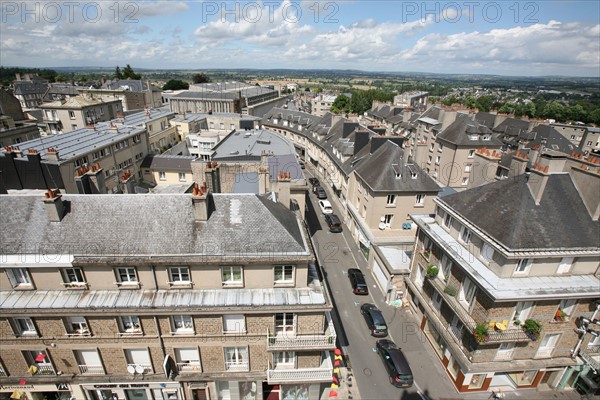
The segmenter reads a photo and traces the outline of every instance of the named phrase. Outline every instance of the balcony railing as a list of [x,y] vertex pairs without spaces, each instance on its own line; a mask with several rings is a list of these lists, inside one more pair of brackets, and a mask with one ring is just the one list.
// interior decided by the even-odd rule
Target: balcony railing
[[99,365],[78,365],[81,374],[90,375],[101,375],[105,374],[103,366]]
[[313,368],[281,369],[273,368],[271,364],[269,364],[269,369],[267,369],[267,379],[269,384],[300,382],[331,382],[333,371],[331,360],[328,353],[324,353],[324,358],[319,367]]
[[328,324],[324,334],[320,335],[296,335],[296,333],[283,333],[280,335],[271,335],[270,330],[267,328],[267,350],[271,351],[282,350],[305,349],[334,349],[336,341],[336,333],[330,313],[325,313]]
[[598,361],[593,357],[589,354],[589,348],[585,351],[580,351],[579,356],[585,361],[596,371],[600,370],[600,362]]
[[[429,279],[429,281],[436,291],[441,295],[444,300],[456,314],[469,332],[473,333],[477,323],[468,312],[456,298],[456,297],[444,292],[446,285],[440,278]],[[488,330],[488,339],[486,343],[519,342],[527,342],[532,340],[530,339],[521,328],[509,328],[503,331]]]
[[235,372],[240,371],[240,372],[249,370],[249,363],[246,361],[227,361],[225,364],[226,370],[229,371]]
[[50,364],[36,364],[37,366],[37,370],[36,374],[39,375],[56,375],[56,373],[54,367]]
[[201,365],[199,361],[195,361],[195,362],[180,363],[176,363],[178,371],[178,372],[182,373],[189,372],[202,372],[202,370]]

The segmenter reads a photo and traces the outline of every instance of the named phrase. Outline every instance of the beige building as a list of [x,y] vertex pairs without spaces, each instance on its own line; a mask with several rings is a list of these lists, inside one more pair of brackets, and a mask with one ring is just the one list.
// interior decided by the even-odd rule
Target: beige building
[[44,200],[35,196],[0,196],[2,227],[13,234],[2,239],[0,343],[0,391],[4,397],[18,392],[34,400],[61,395],[74,399],[264,399],[286,399],[293,394],[312,399],[319,398],[331,383],[333,368],[329,353],[335,346],[336,336],[329,314],[332,304],[312,265],[314,259],[303,224],[297,216],[278,203],[256,195],[210,194],[198,189],[192,194],[170,195],[57,195],[50,191]]
[[0,115],[0,147],[3,147],[11,145],[16,145],[40,137],[40,133],[36,124],[32,122],[20,121],[16,123],[9,115]]
[[600,208],[597,194],[600,189],[597,160],[580,160],[551,152],[541,156],[529,175],[523,174],[434,200],[437,206],[435,215],[412,215],[418,231],[410,278],[407,282],[413,311],[420,320],[420,327],[438,356],[441,364],[460,392],[530,389],[569,388],[573,385],[579,373],[596,368],[600,350],[598,339],[587,330],[583,318],[596,319],[599,311],[598,270],[600,249],[598,238]]
[[41,125],[46,134],[58,134],[92,126],[99,122],[109,121],[122,115],[123,110],[121,101],[117,99],[108,101],[100,99],[95,99],[81,95],[62,100],[43,104],[39,107],[43,110],[43,120]]
[[197,157],[191,156],[159,155],[149,155],[144,160],[141,165],[143,179],[156,185],[191,185],[194,183],[191,164]]

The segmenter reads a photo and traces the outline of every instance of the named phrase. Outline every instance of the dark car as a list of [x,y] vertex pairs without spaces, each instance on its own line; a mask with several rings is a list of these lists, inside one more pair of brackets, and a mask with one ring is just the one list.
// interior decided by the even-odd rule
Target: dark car
[[311,185],[313,188],[317,186],[320,186],[320,183],[318,179],[313,177],[312,177],[308,179],[308,181]]
[[387,325],[382,313],[375,305],[368,303],[361,305],[361,312],[366,322],[372,336],[377,337],[386,337],[388,334]]
[[358,269],[353,268],[348,270],[348,274],[354,294],[361,295],[368,295],[368,289],[363,273]]
[[305,169],[305,165],[303,161],[299,161],[299,164],[301,169]]
[[315,192],[318,199],[327,199],[327,195],[324,189],[320,186],[318,186],[317,188],[316,186]]
[[329,231],[333,233],[341,233],[342,231],[342,225],[340,220],[338,216],[334,214],[326,214],[324,218],[329,228]]
[[387,371],[389,376],[390,383],[395,386],[401,388],[410,388],[413,384],[413,377],[411,369],[407,360],[401,350],[397,347],[395,343],[390,340],[383,339],[376,342],[376,351],[380,356]]

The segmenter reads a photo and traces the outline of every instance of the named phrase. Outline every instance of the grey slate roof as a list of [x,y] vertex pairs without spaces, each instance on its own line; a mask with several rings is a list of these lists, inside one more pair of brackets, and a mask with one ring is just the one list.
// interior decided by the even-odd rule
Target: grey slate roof
[[541,146],[543,141],[545,142],[543,147],[568,154],[569,154],[573,151],[577,151],[578,147],[574,145],[554,128],[547,125],[538,125],[531,131],[533,138],[529,144],[530,146],[539,145]]
[[[503,143],[493,135],[491,130],[487,127],[473,120],[467,114],[458,114],[455,121],[437,135],[437,139],[454,144],[458,146],[468,146],[472,147],[476,146],[501,147]],[[482,140],[482,135],[489,135],[491,136],[490,140]],[[478,138],[475,140],[470,139],[472,134],[477,134]]]
[[511,118],[507,118],[492,130],[495,132],[502,133],[506,135],[513,136],[518,136],[529,131],[530,126],[530,122],[518,119]]
[[286,139],[272,132],[264,130],[251,130],[249,131],[237,131],[227,136],[213,148],[214,152],[212,159],[217,160],[254,159],[259,158],[264,150],[274,155],[295,154],[294,146]]
[[36,81],[15,81],[14,84],[14,95],[38,94],[43,95],[46,91],[48,87],[47,83]]
[[477,114],[476,112],[474,119],[480,124],[484,125],[490,129],[493,129],[496,118],[496,114],[493,114],[485,112],[478,112]]
[[158,171],[172,171],[191,172],[191,162],[197,158],[195,156],[165,155],[149,155],[144,158],[140,168],[149,168]]
[[[416,165],[412,164],[408,165],[403,163],[403,150],[396,144],[390,141],[383,143],[380,147],[355,169],[355,173],[374,191],[395,192],[434,192],[437,194],[441,189],[433,180]],[[412,172],[417,172],[417,178],[413,180],[411,176]],[[396,179],[396,171],[401,171],[401,178]]]
[[600,248],[600,221],[592,220],[569,174],[551,174],[548,179],[540,204],[536,206],[527,182],[527,176],[523,175],[495,182],[439,199],[440,203],[445,204],[490,236],[509,249],[516,250],[538,249],[543,250],[566,248]]
[[63,200],[68,202],[70,210],[60,222],[49,222],[44,202],[37,196],[0,195],[0,220],[2,228],[0,235],[0,254],[40,253],[45,254],[74,254],[76,259],[95,258],[99,256],[108,256],[115,259],[121,256],[152,256],[156,258],[169,255],[197,257],[272,257],[282,253],[289,255],[310,255],[295,214],[278,203],[271,202],[252,194],[213,194],[214,210],[207,222],[195,222],[191,194],[160,195],[156,194],[107,195],[63,195]]
[[125,90],[133,92],[142,92],[148,90],[148,84],[141,80],[124,79],[122,80],[118,80],[106,82],[101,89],[116,90]]

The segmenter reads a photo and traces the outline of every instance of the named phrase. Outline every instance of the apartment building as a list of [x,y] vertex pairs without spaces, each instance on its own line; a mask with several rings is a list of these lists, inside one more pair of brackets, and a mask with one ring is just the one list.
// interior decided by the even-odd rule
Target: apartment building
[[157,195],[62,195],[50,190],[45,197],[0,195],[2,227],[12,235],[3,235],[0,249],[3,261],[0,270],[0,366],[0,391],[3,397],[94,399],[260,399],[320,398],[331,382],[333,369],[329,353],[335,346],[336,336],[330,317],[331,301],[312,264],[314,258],[304,226],[296,214],[270,199],[252,194],[212,194],[196,187],[193,194]]
[[150,153],[159,154],[165,151],[181,141],[181,138],[177,131],[176,127],[170,124],[170,120],[174,118],[174,113],[164,108],[155,109],[153,108],[148,108],[143,111],[132,113],[124,117],[111,122],[112,125],[117,126],[121,125],[126,126],[144,128],[148,133],[149,149]]
[[169,155],[155,155],[149,154],[142,162],[141,167],[143,179],[156,185],[162,185],[185,184],[189,186],[194,183],[191,164],[196,158],[195,156]]
[[11,145],[17,145],[23,142],[41,137],[38,127],[34,122],[21,121],[15,122],[9,115],[0,115],[0,147],[3,147]]
[[106,122],[122,115],[123,110],[122,105],[120,100],[103,101],[102,99],[93,99],[89,97],[81,96],[68,97],[70,98],[42,104],[40,107],[43,112],[43,121],[39,124],[46,134],[60,134],[91,126],[99,122]]
[[150,84],[141,80],[134,80],[129,79],[125,80],[120,80],[108,81],[103,84],[101,88],[78,88],[80,92],[104,101],[108,101],[117,100],[121,101],[124,111],[141,110],[148,108],[159,108],[162,104],[162,90]]
[[[40,189],[44,190],[49,187],[56,187],[62,189],[67,193],[113,193],[132,190],[131,186],[124,185],[121,178],[124,173],[129,171],[126,181],[132,183],[131,179],[141,178],[140,166],[149,149],[147,130],[143,127],[103,124],[94,128],[85,128],[58,135],[49,136],[23,142],[16,146],[5,146],[0,154],[1,183],[4,190]],[[87,183],[88,179],[94,180],[93,188]],[[85,166],[88,170],[79,170]]]
[[410,278],[407,282],[412,308],[421,321],[420,327],[438,356],[445,370],[460,392],[485,391],[493,389],[563,388],[573,385],[577,372],[594,363],[597,367],[600,354],[597,338],[581,329],[581,317],[596,319],[600,301],[598,269],[600,245],[598,241],[600,206],[597,194],[600,190],[599,159],[585,160],[550,151],[542,154],[529,174],[522,174],[434,200],[437,206],[435,215],[412,215],[418,231]]
[[337,96],[335,95],[324,94],[320,94],[311,100],[312,106],[312,114],[321,117],[330,112],[331,107]]
[[48,88],[48,81],[34,74],[24,74],[22,77],[20,74],[16,74],[16,79],[13,83],[13,94],[19,101],[23,109],[37,108],[43,101],[44,94]]
[[398,95],[394,96],[393,103],[394,105],[402,107],[409,107],[414,109],[417,111],[423,111],[427,108],[428,102],[428,97],[429,93],[424,91],[411,91],[407,92],[404,92]]

